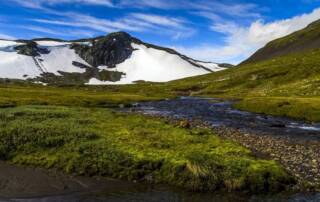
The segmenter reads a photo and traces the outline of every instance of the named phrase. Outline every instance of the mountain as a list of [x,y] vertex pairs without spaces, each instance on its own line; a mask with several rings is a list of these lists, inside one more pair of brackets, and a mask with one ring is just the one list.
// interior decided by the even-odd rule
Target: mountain
[[195,60],[179,53],[172,49],[161,47],[146,43],[123,32],[116,32],[103,37],[70,41],[66,41],[58,39],[45,38],[29,40],[18,40],[14,41],[6,40],[0,40],[0,78],[18,79],[29,80],[34,82],[51,83],[86,84],[129,84],[140,81],[163,82],[205,74],[226,69],[230,65],[204,62]]
[[315,49],[320,48],[320,20],[310,23],[306,28],[279,39],[269,42],[266,46],[259,50],[255,53],[249,58],[242,63],[243,64],[252,63],[271,59],[276,57],[283,56],[294,53],[301,53],[307,50]]

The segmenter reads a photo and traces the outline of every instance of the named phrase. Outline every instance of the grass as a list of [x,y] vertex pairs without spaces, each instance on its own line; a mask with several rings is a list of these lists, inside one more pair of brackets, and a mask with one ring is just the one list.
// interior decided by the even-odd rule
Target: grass
[[248,110],[254,112],[260,113],[264,113],[272,115],[291,117],[297,119],[302,119],[309,122],[320,122],[320,98],[304,98],[282,97],[259,97],[257,98],[246,98],[241,101],[234,106],[237,108],[243,110]]
[[[175,81],[168,84],[171,88],[173,92],[197,96],[216,97],[235,99],[242,99],[243,101],[236,106],[244,110],[283,116],[284,115],[294,118],[303,119],[310,121],[320,121],[320,56],[320,49],[308,51],[301,53],[288,55],[284,57],[280,57],[265,61],[243,65],[224,71],[202,76]],[[280,102],[290,102],[284,106]]]
[[83,86],[61,86],[59,87],[35,85],[25,83],[19,84],[8,84],[2,83],[0,86],[0,108],[2,107],[26,105],[55,105],[72,106],[95,107],[113,107],[121,104],[125,105],[140,101],[150,101],[174,97],[172,94],[163,92],[157,92],[155,87],[152,92],[147,88],[151,88],[153,84],[144,84],[143,89],[139,85],[117,86],[97,87]]
[[302,54],[293,54],[285,57],[281,57],[270,60],[252,64],[243,65],[223,71],[212,74],[205,75],[197,77],[180,80],[169,83],[172,89],[183,92],[189,92],[195,95],[202,95],[228,97],[235,97],[239,98],[246,97],[260,97],[264,96],[273,97],[289,96],[294,97],[311,97],[320,96],[320,65],[318,61],[320,60],[320,49],[316,49]]
[[160,119],[147,118],[141,115],[125,114],[113,112],[108,109],[94,108],[46,106],[21,106],[19,107],[0,109],[0,158],[14,163],[60,169],[68,173],[75,173],[81,175],[97,175],[114,177],[129,180],[145,181],[155,183],[164,183],[177,186],[196,191],[209,191],[221,189],[234,190],[249,190],[253,192],[269,192],[282,190],[288,184],[292,183],[292,178],[274,161],[256,159],[249,150],[235,143],[221,139],[207,129],[187,129],[171,125]]

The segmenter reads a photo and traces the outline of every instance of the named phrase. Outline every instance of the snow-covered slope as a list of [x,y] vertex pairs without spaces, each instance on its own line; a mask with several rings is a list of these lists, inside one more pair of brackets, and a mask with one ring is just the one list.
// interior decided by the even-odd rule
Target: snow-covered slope
[[75,66],[72,64],[74,61],[89,65],[74,52],[67,43],[59,43],[59,44],[48,41],[41,41],[39,47],[49,49],[49,54],[40,54],[40,56],[33,56],[35,57],[20,54],[19,55],[15,49],[15,47],[19,45],[23,45],[23,43],[19,43],[12,41],[8,41],[0,40],[0,78],[21,79],[34,78],[39,76],[43,73],[50,73],[59,74],[58,71],[69,72],[77,72],[81,73],[85,72],[85,70]]
[[[64,42],[59,40],[12,41],[8,40],[0,40],[0,78],[19,79],[30,79],[36,81],[49,82],[46,77],[50,76],[51,83],[55,78],[60,81],[62,77],[72,74],[72,79],[76,78],[77,82],[93,85],[110,84],[131,84],[138,81],[165,82],[178,79],[205,74],[225,69],[218,64],[212,63],[200,62],[179,54],[173,50],[147,44],[136,39],[125,33],[114,33],[105,37],[93,39],[81,40],[77,42],[73,41]],[[112,64],[112,66],[107,66],[103,64]],[[71,78],[70,75],[67,79]]]
[[[163,50],[159,50],[151,48],[147,48],[146,46],[132,43],[132,47],[136,50],[133,52],[131,57],[124,62],[116,66],[113,70],[116,71],[123,72],[126,74],[120,81],[116,82],[100,82],[106,84],[127,84],[142,80],[148,81],[165,82],[178,79],[189,77],[197,75],[201,75],[209,73],[206,69],[199,67],[194,66],[190,63],[186,61],[181,59],[178,55],[169,54]],[[96,79],[92,79],[88,84],[97,84],[99,83]],[[101,69],[105,69],[105,67],[100,67]]]

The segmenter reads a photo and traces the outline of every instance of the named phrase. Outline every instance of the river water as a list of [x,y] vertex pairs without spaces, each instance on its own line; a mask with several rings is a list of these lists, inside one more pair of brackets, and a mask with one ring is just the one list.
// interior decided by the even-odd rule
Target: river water
[[[60,202],[93,201],[128,202],[204,202],[208,201],[217,202],[244,202],[248,201],[253,202],[282,202],[303,202],[307,201],[316,202],[320,202],[320,193],[303,193],[287,195],[261,196],[251,196],[241,193],[193,193],[167,186],[157,185],[154,186],[117,180],[66,176],[62,174],[49,172],[40,169],[19,167],[0,162],[0,201],[8,201],[27,202],[31,201]],[[246,112],[233,109],[232,106],[233,102],[211,99],[184,97],[179,99],[154,102],[141,103],[130,109],[125,109],[125,111],[132,111],[145,114],[161,116],[179,119],[200,120],[214,126],[224,126],[257,133],[265,133],[273,135],[289,135],[295,138],[320,140],[320,124],[308,124],[300,121]]]
[[139,103],[134,109],[135,112],[150,115],[154,115],[179,119],[195,120],[199,120],[213,126],[223,126],[244,131],[254,132],[260,134],[283,135],[288,135],[292,137],[304,139],[320,140],[320,123],[314,124],[309,124],[304,122],[291,119],[260,114],[237,110],[231,106],[235,103],[231,101],[224,101],[220,99],[215,99],[191,97],[180,97],[182,98],[155,102]]

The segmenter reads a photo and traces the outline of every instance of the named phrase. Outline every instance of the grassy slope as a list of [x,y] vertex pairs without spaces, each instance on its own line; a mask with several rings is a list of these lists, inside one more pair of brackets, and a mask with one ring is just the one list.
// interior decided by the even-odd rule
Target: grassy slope
[[290,55],[256,63],[244,65],[231,69],[213,74],[176,81],[169,84],[174,91],[187,92],[192,95],[196,95],[216,97],[223,97],[234,98],[243,100],[237,107],[247,110],[277,115],[283,115],[301,119],[305,119],[311,121],[320,121],[320,62],[320,50],[316,49],[302,53]]
[[259,160],[254,157],[250,151],[234,143],[219,138],[208,130],[198,129],[186,129],[170,125],[161,120],[148,118],[138,115],[129,115],[112,112],[108,109],[43,106],[20,106],[20,107],[0,109],[0,159],[11,161],[15,163],[61,169],[67,172],[85,175],[97,175],[118,177],[124,179],[149,181],[159,183],[166,183],[179,186],[193,190],[214,190],[224,188],[231,190],[250,190],[255,192],[270,191],[277,191],[292,180],[275,161]]
[[241,64],[252,63],[265,60],[271,59],[276,57],[285,56],[289,54],[296,53],[301,53],[307,50],[315,49],[320,48],[320,20],[319,20],[312,23],[304,29],[300,30],[289,35],[270,42],[263,48],[259,50],[249,58]]

